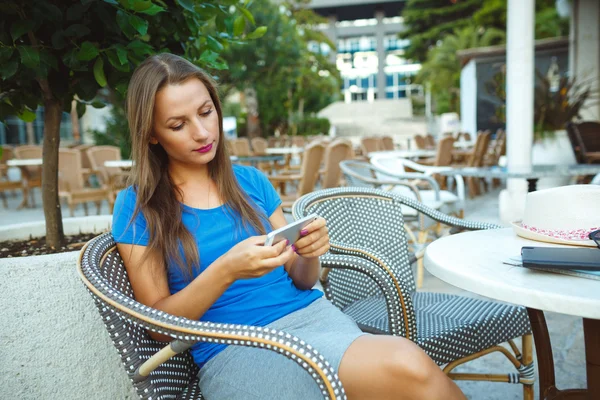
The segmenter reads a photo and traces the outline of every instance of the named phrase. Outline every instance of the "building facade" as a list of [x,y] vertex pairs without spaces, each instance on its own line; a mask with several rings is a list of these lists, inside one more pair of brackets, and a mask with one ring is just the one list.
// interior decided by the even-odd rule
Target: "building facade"
[[409,41],[399,39],[398,34],[403,28],[401,13],[405,1],[391,0],[367,1],[349,0],[313,0],[309,6],[312,10],[328,19],[328,23],[320,27],[337,47],[330,50],[328,46],[312,49],[329,55],[331,61],[335,63],[343,79],[342,90],[345,102],[364,101],[373,101],[377,99],[396,99],[409,97],[416,93],[423,94],[422,86],[414,84],[413,80],[420,68],[420,64],[413,63],[404,58],[404,51]]

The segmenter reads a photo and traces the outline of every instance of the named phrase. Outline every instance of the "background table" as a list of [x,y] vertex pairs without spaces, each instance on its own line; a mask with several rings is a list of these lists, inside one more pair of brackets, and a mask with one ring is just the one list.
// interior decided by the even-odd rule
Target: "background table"
[[[519,256],[522,246],[549,247],[566,247],[540,242],[533,241],[518,237],[511,228],[461,233],[436,240],[427,247],[424,259],[425,268],[435,276],[452,285],[483,296],[527,307],[535,340],[539,375],[540,394],[549,399],[567,398],[572,399],[600,399],[600,281],[541,271],[536,271],[502,263],[511,256]],[[554,366],[551,345],[543,311],[550,311],[583,317],[587,366],[586,364],[588,390],[567,390],[562,392],[555,387]]]
[[437,153],[436,150],[423,150],[420,149],[416,150],[403,150],[381,151],[377,151],[368,153],[368,157],[370,158],[376,155],[387,155],[394,156],[400,158],[410,159],[419,158],[426,158],[435,157]]
[[600,164],[575,164],[566,166],[552,165],[536,165],[529,168],[486,167],[476,167],[454,168],[444,171],[438,172],[442,175],[460,175],[464,177],[499,178],[522,178],[528,180],[528,191],[531,192],[537,190],[537,182],[539,178],[550,177],[563,177],[587,175],[594,175],[600,173]]
[[[23,189],[23,200],[16,209],[29,208],[32,206],[29,203],[29,197],[31,186],[30,184],[31,176],[30,172],[27,167],[37,167],[41,168],[43,164],[43,159],[15,159],[7,160],[6,164],[10,167],[17,167],[20,169],[22,178],[24,180]],[[40,180],[41,178],[41,172],[40,174]],[[33,195],[32,200],[33,202]]]

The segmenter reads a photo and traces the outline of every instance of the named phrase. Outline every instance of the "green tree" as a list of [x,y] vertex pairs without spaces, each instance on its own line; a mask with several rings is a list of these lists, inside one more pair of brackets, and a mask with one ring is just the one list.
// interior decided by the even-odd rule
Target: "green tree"
[[[505,31],[507,19],[507,0],[466,0],[462,1],[452,0],[409,0],[402,12],[406,29],[399,36],[410,40],[410,44],[406,51],[406,57],[421,62],[426,61],[428,51],[433,48],[445,37],[452,34],[456,31],[473,24],[486,30],[492,28]],[[558,16],[555,5],[555,0],[537,0],[536,5],[536,14],[535,35],[536,39],[568,35],[569,27],[569,21]]]
[[62,219],[58,193],[58,154],[61,115],[63,111],[70,111],[72,100],[76,99],[78,115],[83,114],[87,105],[102,106],[95,96],[99,88],[111,88],[124,95],[131,72],[148,55],[163,51],[180,54],[202,66],[220,69],[228,67],[219,55],[231,42],[259,36],[265,31],[263,26],[243,36],[236,27],[255,23],[251,14],[238,0],[176,0],[20,0],[0,2],[0,121],[11,115],[17,115],[26,121],[34,120],[37,106],[44,106],[44,128],[42,182],[42,192],[48,245],[55,248],[61,245],[63,238]]
[[[309,51],[309,44],[319,47],[323,43],[335,48],[324,34],[312,28],[315,24],[322,22],[322,18],[306,8],[307,0],[284,1],[276,7],[268,0],[258,0],[252,3],[251,9],[257,24],[267,26],[268,30],[264,37],[243,45],[233,45],[222,55],[229,65],[229,70],[219,73],[225,94],[232,90],[254,94],[259,120],[252,121],[253,115],[248,116],[248,132],[250,136],[269,133],[278,127],[285,127],[294,120],[301,119],[304,113],[310,113],[318,111],[333,101],[339,90],[339,74],[336,68],[322,53]],[[261,129],[253,129],[251,125],[258,125]]]
[[457,55],[457,51],[470,48],[494,45],[505,42],[505,32],[494,28],[490,28],[486,30],[478,29],[473,26],[468,26],[457,30],[454,34],[446,36],[439,45],[430,50],[416,79],[420,83],[430,83],[435,102],[437,113],[452,112],[459,112],[460,100],[460,62]]
[[408,0],[403,10],[402,15],[406,29],[400,34],[401,38],[410,39],[410,45],[406,50],[405,57],[423,63],[426,59],[428,50],[435,45],[447,35],[458,29],[466,27],[472,23],[473,14],[482,7],[482,0]]

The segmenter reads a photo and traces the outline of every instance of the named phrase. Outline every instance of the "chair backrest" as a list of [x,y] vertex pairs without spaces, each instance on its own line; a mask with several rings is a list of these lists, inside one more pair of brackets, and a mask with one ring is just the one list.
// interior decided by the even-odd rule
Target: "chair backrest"
[[464,140],[467,141],[471,141],[471,136],[469,132],[464,132],[463,135]]
[[351,159],[353,156],[353,150],[352,143],[346,139],[336,139],[326,147],[324,159],[324,164],[325,172],[322,178],[322,188],[330,188],[339,186],[341,175],[340,162],[347,159]]
[[[21,146],[16,146],[14,149],[14,157],[18,159],[42,159],[43,155],[42,146],[34,145],[23,145]],[[30,175],[31,179],[41,178],[41,168],[33,166],[27,166],[26,169]]]
[[395,146],[393,140],[394,139],[390,136],[382,136],[381,139],[382,150],[387,151],[391,151],[395,150]]
[[487,151],[490,140],[491,133],[489,131],[485,131],[478,134],[474,148],[473,153],[468,162],[468,166],[473,167],[478,167],[482,166],[484,157]]
[[380,151],[381,149],[381,144],[380,146],[381,138],[379,137],[364,137],[362,138],[361,139],[361,145],[362,151],[365,156],[369,153],[371,152]]
[[295,135],[297,136],[292,136],[291,141],[292,146],[300,147],[304,147],[306,143],[306,141],[304,137],[303,136],[299,136]]
[[58,164],[59,176],[59,191],[76,191],[84,188],[84,182],[81,164],[81,154],[79,150],[66,148],[59,148],[59,160]]
[[312,192],[318,179],[320,166],[325,152],[325,146],[319,142],[315,142],[308,145],[305,149],[303,156],[300,175],[302,176],[298,185],[297,192],[298,196]]
[[371,188],[375,186],[360,178],[365,177],[371,179],[376,179],[377,177],[373,169],[368,162],[360,160],[344,160],[339,163],[340,169],[345,178],[347,185],[354,187],[364,187]]
[[104,164],[107,161],[116,161],[121,160],[121,152],[119,147],[113,146],[92,146],[85,151],[90,162],[91,168],[99,173],[104,184],[108,185],[110,181],[110,177],[121,173],[121,169],[116,167],[105,167]]
[[264,155],[266,154],[266,150],[268,147],[268,143],[267,139],[260,137],[256,137],[251,139],[251,143],[253,151],[255,155]]
[[271,136],[267,138],[268,143],[268,147],[272,148],[275,147],[279,147],[280,142],[279,138],[272,136]]
[[432,134],[427,134],[425,137],[426,142],[428,147],[436,147],[436,143],[435,139]]
[[95,145],[89,144],[80,144],[73,147],[72,148],[80,151],[80,153],[82,161],[82,168],[88,169],[92,169],[93,168],[87,152],[87,148],[88,149],[94,146]]
[[437,147],[437,151],[435,160],[434,165],[437,166],[449,166],[452,161],[452,153],[454,145],[454,138],[451,136],[447,136],[439,140]]
[[[318,190],[303,197],[294,204],[293,212],[295,219],[312,213],[316,213],[327,220],[329,235],[332,247],[330,251],[335,254],[337,243],[350,245],[354,248],[367,249],[383,259],[396,275],[401,277],[409,292],[415,291],[415,284],[409,260],[408,243],[404,228],[404,219],[401,209],[403,202],[399,200],[400,197],[380,190],[354,187]],[[366,280],[360,272],[343,269],[332,269],[329,274],[331,299],[338,307],[342,308],[357,300],[381,294],[380,287],[357,284]],[[416,202],[406,198],[406,204],[415,204]],[[345,293],[344,297],[337,294],[341,292]]]
[[248,138],[236,138],[238,139],[234,139],[231,143],[234,150],[236,156],[240,156],[244,157],[251,156],[252,154],[250,146],[250,143]]
[[15,157],[14,153],[14,149],[13,146],[7,145],[4,145],[0,146],[2,150],[0,157],[0,164],[4,164],[9,160],[13,159]]
[[426,140],[425,137],[424,137],[420,135],[415,135],[414,139],[417,149],[427,149],[428,145]]
[[571,122],[566,124],[566,128],[573,148],[580,163],[589,163],[588,157],[586,155],[587,152],[600,152],[600,122],[592,121],[584,121],[586,122],[574,123]]
[[[90,291],[107,330],[120,356],[124,367],[130,379],[134,378],[134,373],[139,366],[164,347],[166,343],[154,341],[147,333],[146,329],[139,325],[110,305],[102,301]],[[150,373],[150,377],[141,383],[133,383],[140,398],[146,400],[165,399],[202,399],[197,378],[198,369],[189,352],[189,350],[173,357]],[[86,276],[95,277],[94,282],[117,296],[127,299],[135,300],[124,264],[117,250],[112,236],[108,233],[92,239],[87,246],[86,256],[82,258],[82,266],[85,270]]]

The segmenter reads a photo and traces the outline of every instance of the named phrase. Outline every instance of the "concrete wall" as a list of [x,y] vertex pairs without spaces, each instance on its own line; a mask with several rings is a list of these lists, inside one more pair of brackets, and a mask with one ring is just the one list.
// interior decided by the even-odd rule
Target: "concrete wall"
[[0,398],[26,400],[30,399],[95,400],[138,399],[122,366],[116,350],[110,340],[90,295],[86,291],[76,272],[77,251],[62,254],[0,260],[1,323],[0,328]]
[[[76,265],[79,252],[72,252],[41,256],[0,259],[0,366],[0,399],[39,400],[99,400],[134,399],[138,398],[128,378],[91,297],[86,290],[76,271]],[[102,233],[110,228],[111,215],[80,218],[68,218],[63,221],[65,234],[84,232]],[[0,227],[0,240],[15,239],[41,236],[45,234],[43,221]]]

